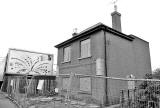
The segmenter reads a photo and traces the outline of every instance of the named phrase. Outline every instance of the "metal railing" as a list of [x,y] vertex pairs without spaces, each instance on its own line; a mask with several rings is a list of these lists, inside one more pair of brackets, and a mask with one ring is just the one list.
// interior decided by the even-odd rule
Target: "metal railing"
[[[160,80],[152,79],[142,79],[122,78],[110,77],[100,76],[88,75],[74,74],[74,78],[73,75],[65,75],[70,77],[64,77],[64,75],[60,75],[59,77],[61,81],[59,81],[61,89],[63,95],[69,94],[70,97],[69,100],[74,101],[85,102],[86,106],[90,104],[101,107],[108,106],[114,106],[124,108],[159,108],[160,106]],[[67,78],[68,78],[68,83],[65,82],[67,82]],[[70,89],[68,91],[67,87],[68,88]],[[69,92],[68,94],[66,93]]]
[[122,78],[110,77],[100,76],[88,75],[76,74],[72,73],[70,74],[65,74],[57,75],[55,80],[55,76],[22,76],[24,75],[18,76],[9,76],[5,77],[4,82],[2,87],[2,91],[7,93],[11,97],[15,100],[24,108],[28,108],[31,106],[36,106],[37,108],[44,105],[49,105],[53,108],[92,108],[94,107],[101,108],[110,106],[122,108],[160,108],[160,80],[150,79],[140,79]]

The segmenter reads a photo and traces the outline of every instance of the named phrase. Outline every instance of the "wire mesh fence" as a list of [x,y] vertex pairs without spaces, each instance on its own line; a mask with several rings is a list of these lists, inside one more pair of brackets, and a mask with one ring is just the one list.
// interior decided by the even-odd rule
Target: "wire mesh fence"
[[[117,108],[117,107],[122,108],[159,108],[160,106],[160,80],[150,79],[143,79],[125,78],[105,77],[101,76],[85,75],[75,74],[74,77],[70,75],[70,77],[59,77],[61,81],[58,81],[60,85],[63,97],[67,97],[63,95],[67,95],[71,96],[67,99],[71,101],[71,107],[75,103],[79,104],[80,108],[86,106],[86,108],[90,106],[95,107],[112,107],[110,106]],[[67,87],[68,88],[70,89],[68,91]],[[73,102],[76,101],[78,102]],[[84,103],[82,104],[79,103]]]
[[41,101],[39,100],[43,98],[41,97],[50,97],[56,95],[55,90],[57,82],[56,81],[55,82],[56,78],[55,76],[44,76],[38,75],[34,76],[22,75],[8,75],[6,76],[5,76],[3,84],[1,88],[1,91],[7,93],[9,97],[13,99],[23,108],[27,108],[32,105],[37,104]]
[[160,81],[152,79],[141,79],[121,78],[109,77],[89,75],[74,74],[72,73],[70,74],[54,76],[26,76],[22,75],[18,76],[6,76],[2,87],[2,91],[8,93],[8,95],[18,102],[23,108],[29,108],[33,106],[37,108],[42,108],[47,106],[47,108],[104,108],[108,107],[119,108],[160,108]]
[[[132,79],[114,78],[109,78],[108,83],[108,98],[110,102],[108,102],[109,106],[115,104],[119,104],[119,107],[124,108],[160,108],[160,80],[150,79]],[[111,97],[111,101],[110,99]],[[117,102],[116,100],[117,98]]]

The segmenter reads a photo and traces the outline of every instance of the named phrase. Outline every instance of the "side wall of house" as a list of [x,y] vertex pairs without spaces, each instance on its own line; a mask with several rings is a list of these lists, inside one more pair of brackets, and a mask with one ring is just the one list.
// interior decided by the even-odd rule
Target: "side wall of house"
[[149,43],[138,38],[135,38],[133,42],[133,48],[135,57],[136,73],[137,78],[143,78],[146,73],[150,73],[150,74],[152,73],[151,64],[150,56]]
[[[107,76],[112,77],[125,78],[130,75],[132,74],[136,78],[143,78],[145,74],[151,72],[150,59],[149,48],[148,43],[144,41],[137,38],[136,38],[132,41],[130,41],[112,34],[108,33],[106,33],[106,45],[107,55],[106,53],[107,61]],[[119,94],[120,90],[127,89],[128,89],[128,82],[126,81],[122,81],[118,80],[108,79],[107,82],[107,90],[108,95],[110,98],[115,97],[119,98]]]

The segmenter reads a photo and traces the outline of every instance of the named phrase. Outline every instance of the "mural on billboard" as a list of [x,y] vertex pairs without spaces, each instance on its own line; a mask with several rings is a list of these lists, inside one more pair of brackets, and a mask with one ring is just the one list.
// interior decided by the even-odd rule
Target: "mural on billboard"
[[35,74],[40,75],[51,75],[53,70],[53,55],[49,54],[38,53],[34,52],[27,51],[14,49],[10,49],[9,54],[7,70],[8,73],[15,74],[27,74],[31,75]]

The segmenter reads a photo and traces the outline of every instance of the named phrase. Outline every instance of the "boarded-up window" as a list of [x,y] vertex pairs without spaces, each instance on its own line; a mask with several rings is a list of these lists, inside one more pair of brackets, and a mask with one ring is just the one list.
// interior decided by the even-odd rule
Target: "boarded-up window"
[[96,75],[104,75],[104,66],[105,68],[104,63],[104,59],[99,58],[97,59],[96,60]]
[[92,56],[91,55],[90,51],[91,53],[90,48],[90,39],[86,39],[86,40],[81,41],[80,46],[80,54],[81,58],[84,58]]
[[67,90],[69,86],[69,78],[63,78],[63,89]]
[[65,47],[64,50],[64,62],[66,62],[70,61],[71,53],[71,47],[69,46],[67,47]]
[[80,78],[80,90],[83,91],[87,92],[91,92],[91,78],[89,77],[82,77],[84,78]]

